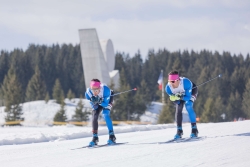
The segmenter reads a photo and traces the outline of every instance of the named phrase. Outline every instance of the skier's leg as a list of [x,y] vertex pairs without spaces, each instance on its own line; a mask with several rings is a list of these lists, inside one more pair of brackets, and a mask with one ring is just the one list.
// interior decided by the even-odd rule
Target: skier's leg
[[103,112],[103,116],[106,122],[106,124],[108,128],[109,132],[109,138],[108,143],[110,144],[115,143],[116,139],[115,134],[114,136],[113,126],[112,119],[111,121],[110,114],[110,110],[105,108],[104,108]]
[[183,110],[184,101],[180,101],[180,103],[178,104],[176,104],[176,110],[177,124],[178,127],[182,127],[182,108]]
[[97,109],[92,111],[92,126],[93,138],[89,145],[91,146],[96,145],[97,145],[98,141],[99,143],[98,132],[98,118],[100,113],[102,109],[102,108],[100,105]]
[[193,102],[190,100],[186,102],[185,105],[186,108],[189,115],[190,121],[192,123],[196,123],[196,115],[194,110],[193,109]]
[[191,124],[192,131],[191,133],[191,137],[196,137],[198,136],[198,132],[196,124],[196,115],[194,110],[193,109],[193,101],[190,100],[185,103],[185,104],[187,111],[188,112]]
[[98,131],[98,119],[99,115],[103,108],[104,107],[99,106],[97,109],[92,111],[92,131],[97,133]]
[[177,129],[177,133],[174,138],[176,139],[181,138],[183,134],[182,125],[182,118],[183,120],[182,115],[182,111],[184,103],[184,101],[180,101],[180,103],[178,104],[176,104],[176,113]]
[[107,126],[109,131],[113,131],[113,126],[110,116],[110,110],[104,108],[103,111],[103,115],[105,122],[106,120],[106,124]]
[[[113,143],[111,142],[115,143],[116,139],[115,134],[113,128],[112,129],[109,130],[109,138],[108,143]],[[110,96],[109,105],[104,109],[108,109],[109,110],[109,114],[110,112],[113,104],[114,98],[114,96]],[[111,95],[115,94],[114,93],[113,89],[112,91],[111,89]],[[112,127],[113,127],[112,122],[111,123]],[[109,120],[113,121],[111,119]]]

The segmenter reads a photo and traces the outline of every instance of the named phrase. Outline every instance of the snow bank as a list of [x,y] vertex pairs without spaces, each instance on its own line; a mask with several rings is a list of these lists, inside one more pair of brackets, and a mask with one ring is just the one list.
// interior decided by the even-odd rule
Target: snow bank
[[[59,141],[76,139],[81,138],[90,137],[92,136],[91,127],[78,127],[70,125],[69,126],[65,126],[43,127],[1,127],[0,130],[0,145],[8,145],[23,144],[27,144],[45,142],[54,142]],[[115,125],[114,130],[116,134],[121,133],[131,132],[144,131],[157,130],[169,128],[173,128],[176,126],[173,124],[162,124],[160,125],[136,125],[120,126],[116,126]],[[100,126],[98,132],[99,135],[107,135],[108,133],[106,126]]]

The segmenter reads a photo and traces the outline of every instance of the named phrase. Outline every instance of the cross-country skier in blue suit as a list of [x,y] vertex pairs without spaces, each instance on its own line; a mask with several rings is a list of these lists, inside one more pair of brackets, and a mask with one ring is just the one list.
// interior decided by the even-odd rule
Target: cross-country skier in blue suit
[[93,110],[92,111],[92,126],[93,138],[89,145],[92,146],[96,145],[99,141],[98,134],[98,118],[101,111],[103,111],[102,113],[109,131],[109,137],[108,144],[113,144],[116,142],[116,138],[114,134],[112,121],[110,117],[110,111],[112,107],[113,100],[113,96],[110,96],[114,94],[113,90],[110,90],[109,87],[104,84],[101,84],[100,80],[96,79],[92,79],[90,84],[90,88],[87,89],[85,93],[85,97],[89,100]]
[[182,111],[184,104],[186,108],[189,115],[190,120],[192,129],[190,137],[196,137],[198,136],[198,132],[196,122],[196,116],[195,112],[193,108],[193,104],[198,94],[198,90],[195,84],[191,82],[188,78],[183,77],[179,77],[179,75],[178,71],[171,71],[168,76],[168,83],[165,88],[165,90],[169,96],[171,101],[175,102],[176,107],[177,127],[177,133],[174,138],[176,139],[181,138],[183,134],[182,125]]

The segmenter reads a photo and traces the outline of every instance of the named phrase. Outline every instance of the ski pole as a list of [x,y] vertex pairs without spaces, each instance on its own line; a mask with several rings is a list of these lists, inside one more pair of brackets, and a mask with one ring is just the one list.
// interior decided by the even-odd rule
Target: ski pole
[[124,93],[135,90],[136,92],[137,88],[133,88],[133,89],[122,92],[117,93],[110,96],[114,96]]
[[192,88],[192,89],[196,88],[200,86],[213,80],[217,78],[222,76],[220,73],[219,75],[207,81],[196,86]]

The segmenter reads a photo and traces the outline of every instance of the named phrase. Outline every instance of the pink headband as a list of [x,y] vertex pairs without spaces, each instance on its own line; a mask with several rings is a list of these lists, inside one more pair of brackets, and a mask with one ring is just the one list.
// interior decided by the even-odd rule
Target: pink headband
[[99,88],[101,83],[100,82],[92,81],[90,83],[90,87],[98,87]]
[[179,79],[179,75],[177,74],[170,74],[168,78],[169,81],[174,81]]

